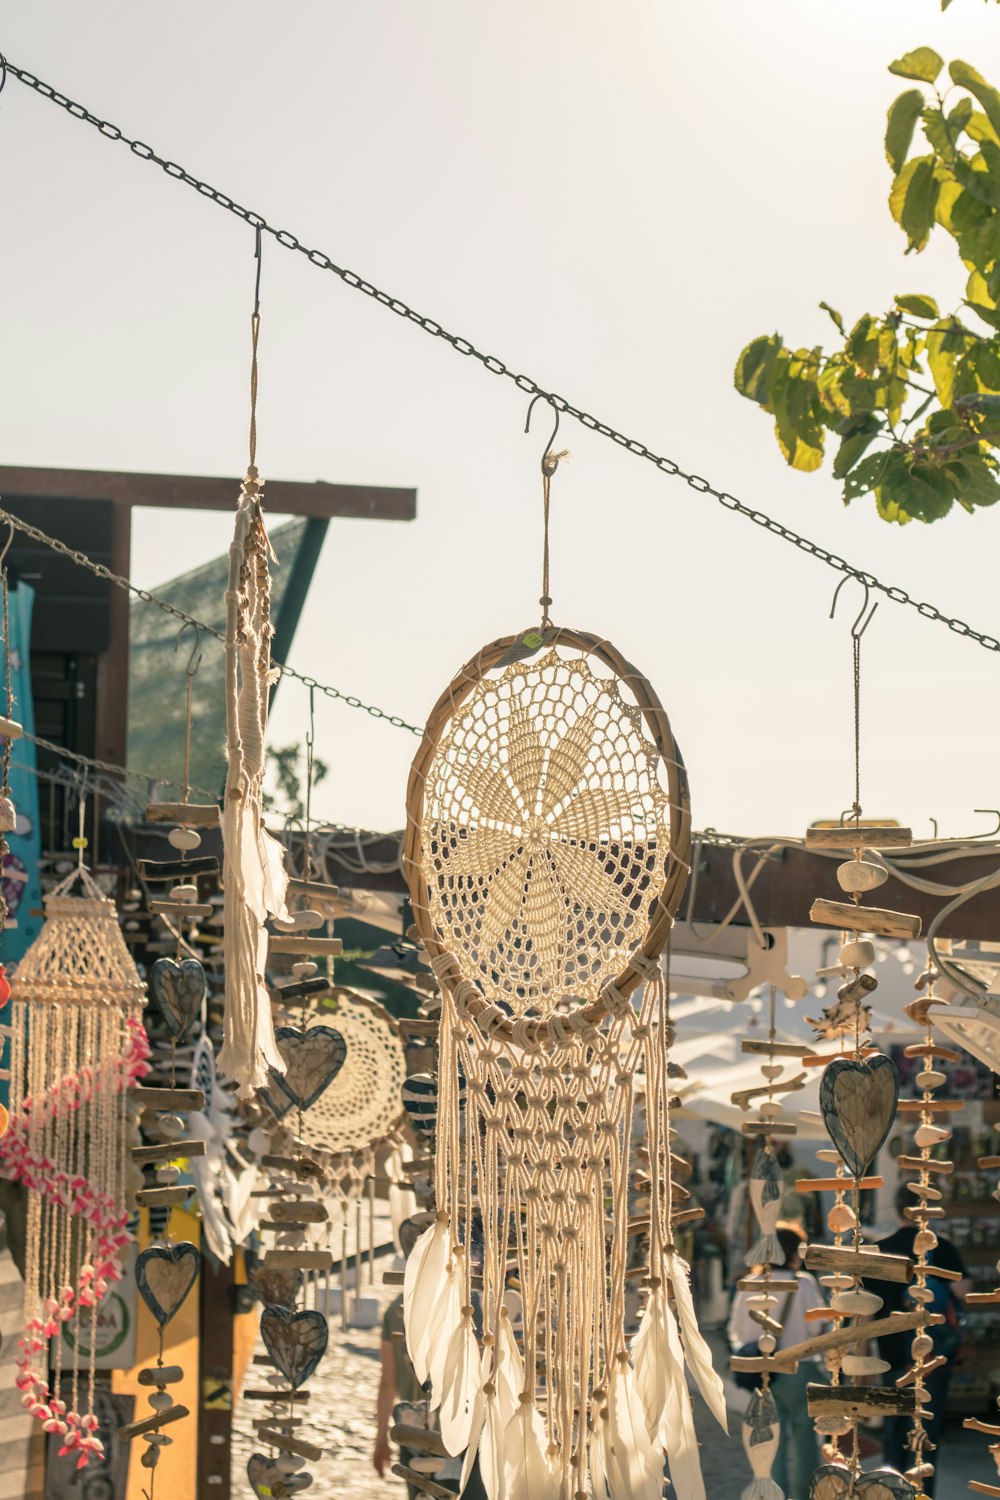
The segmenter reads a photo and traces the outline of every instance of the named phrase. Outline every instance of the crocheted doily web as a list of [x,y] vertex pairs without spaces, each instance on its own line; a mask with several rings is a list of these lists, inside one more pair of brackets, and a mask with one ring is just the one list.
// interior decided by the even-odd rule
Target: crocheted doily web
[[401,1090],[406,1071],[402,1042],[380,1016],[362,1004],[342,1005],[333,1018],[325,1014],[312,1017],[309,1024],[333,1024],[343,1037],[347,1048],[345,1060],[334,1081],[303,1114],[301,1137],[310,1148],[332,1154],[353,1152],[379,1142],[393,1131],[403,1117]]
[[504,1003],[514,1014],[548,1015],[564,1000],[592,1001],[616,974],[647,931],[650,904],[662,886],[671,843],[667,771],[641,710],[625,684],[592,656],[554,648],[531,662],[516,662],[483,678],[443,727],[425,781],[420,860],[430,888],[429,911],[442,943],[488,1000]]

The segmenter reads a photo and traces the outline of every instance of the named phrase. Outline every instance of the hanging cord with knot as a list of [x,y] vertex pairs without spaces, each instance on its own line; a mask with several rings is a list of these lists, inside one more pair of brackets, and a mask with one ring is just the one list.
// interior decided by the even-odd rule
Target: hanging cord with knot
[[[553,451],[553,444],[559,429],[559,410],[554,407],[555,423],[541,460],[541,470],[543,478],[543,550],[542,591],[539,601],[542,608],[541,630],[546,630],[551,624],[550,610],[552,601],[550,593],[550,494],[551,480],[561,460],[569,458],[569,450]],[[529,405],[524,432],[529,433],[532,409],[538,400],[547,398],[536,394]]]

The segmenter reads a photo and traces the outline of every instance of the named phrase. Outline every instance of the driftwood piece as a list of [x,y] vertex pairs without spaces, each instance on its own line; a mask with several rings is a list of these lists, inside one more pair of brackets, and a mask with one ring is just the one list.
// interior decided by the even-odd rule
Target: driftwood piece
[[170,1366],[151,1367],[141,1370],[138,1375],[138,1384],[146,1386],[164,1386],[178,1382],[184,1377],[184,1369],[180,1366]]
[[805,1253],[805,1265],[810,1271],[839,1272],[874,1279],[897,1282],[908,1282],[913,1275],[914,1261],[908,1257],[884,1254],[875,1247],[869,1246],[856,1250],[852,1247],[844,1247],[809,1244]]
[[925,1101],[921,1099],[905,1099],[899,1101],[898,1108],[899,1113],[906,1114],[918,1114],[923,1112],[938,1113],[954,1113],[962,1110],[964,1106],[964,1101],[952,1099],[929,1100]]
[[158,1207],[170,1207],[179,1205],[187,1201],[196,1190],[193,1184],[161,1186],[140,1189],[135,1193],[136,1206],[149,1208]]
[[189,1409],[181,1405],[175,1405],[162,1412],[157,1412],[148,1417],[136,1422],[122,1426],[117,1433],[119,1441],[129,1441],[135,1437],[158,1429],[189,1416]]
[[293,1201],[275,1202],[271,1207],[271,1217],[276,1221],[285,1221],[293,1218],[301,1222],[319,1223],[328,1221],[329,1213],[324,1203],[310,1200],[295,1200]]
[[170,822],[183,827],[205,827],[218,825],[220,817],[220,807],[216,804],[203,804],[158,802],[146,805],[146,820],[150,823]]
[[[795,1184],[795,1191],[801,1193],[827,1191],[842,1191],[854,1186],[854,1180],[850,1178],[823,1177],[799,1178]],[[861,1190],[882,1188],[885,1180],[880,1176],[869,1176],[859,1180],[857,1186]]]
[[946,1046],[938,1042],[913,1044],[904,1047],[904,1055],[909,1058],[918,1057],[941,1058],[948,1061],[957,1062],[961,1061],[963,1055],[961,1050]]
[[260,1426],[258,1430],[258,1439],[263,1443],[267,1443],[282,1450],[312,1462],[317,1462],[323,1457],[324,1449],[302,1439],[295,1438],[282,1432],[275,1426]]
[[875,1414],[912,1416],[917,1409],[914,1389],[899,1391],[892,1388],[843,1384],[837,1387],[810,1383],[807,1387],[808,1414],[811,1418],[836,1417],[863,1417]]
[[145,858],[138,860],[138,868],[141,879],[149,882],[172,881],[203,875],[219,875],[219,860],[213,855],[191,857],[187,859],[156,860]]
[[964,1300],[967,1305],[974,1306],[1000,1305],[1000,1290],[995,1291],[975,1292],[967,1293]]
[[413,1451],[448,1457],[447,1451],[439,1432],[426,1428],[404,1424],[396,1424],[390,1431],[390,1439],[399,1446]]
[[798,1292],[800,1283],[794,1279],[772,1279],[766,1280],[752,1277],[737,1280],[737,1289],[741,1291],[765,1293],[775,1293],[781,1295]]
[[131,1148],[132,1161],[139,1165],[184,1158],[200,1157],[206,1155],[206,1142],[200,1138],[165,1142],[155,1145]]
[[757,1055],[768,1055],[773,1053],[777,1057],[805,1057],[813,1050],[807,1044],[775,1042],[752,1039],[742,1039],[741,1044],[741,1052]]
[[392,1467],[392,1473],[403,1479],[416,1490],[418,1494],[426,1494],[434,1500],[454,1500],[454,1491],[449,1489],[417,1471],[397,1462]]
[[792,1122],[775,1120],[764,1122],[758,1121],[746,1122],[741,1125],[741,1134],[752,1137],[759,1137],[773,1135],[790,1137],[798,1134],[798,1127]]
[[132,1092],[130,1096],[141,1109],[165,1109],[173,1111],[188,1110],[201,1111],[205,1104],[205,1096],[202,1090],[178,1088],[137,1086]]
[[847,902],[840,902],[819,898],[814,902],[810,911],[810,920],[816,924],[860,932],[871,932],[879,935],[898,938],[913,939],[919,936],[922,924],[919,916]]
[[167,918],[188,919],[204,919],[212,915],[215,908],[208,903],[186,902],[156,899],[149,902],[149,909],[152,914]]
[[806,848],[851,851],[856,848],[869,849],[899,848],[912,846],[912,833],[910,829],[888,824],[866,824],[856,826],[847,824],[827,827],[813,825],[806,830]]
[[830,1350],[844,1348],[863,1340],[906,1332],[919,1327],[924,1323],[928,1325],[944,1321],[942,1314],[927,1315],[921,1310],[911,1312],[891,1314],[883,1318],[870,1320],[860,1324],[838,1328],[778,1351],[773,1356],[775,1362],[780,1365],[786,1361],[793,1363]]
[[920,1158],[903,1155],[896,1158],[897,1165],[901,1170],[918,1171],[926,1171],[946,1175],[955,1171],[953,1162],[928,1158]]
[[922,1382],[927,1375],[941,1368],[948,1363],[948,1356],[941,1355],[926,1361],[920,1366],[912,1366],[900,1377],[896,1380],[895,1385],[899,1388],[915,1383],[918,1379]]
[[342,939],[336,938],[305,936],[293,936],[281,934],[269,934],[268,940],[269,954],[277,955],[325,956],[334,957],[341,956],[343,951]]
[[730,1367],[734,1373],[762,1374],[767,1373],[774,1375],[779,1374],[794,1373],[798,1368],[797,1363],[789,1363],[779,1364],[774,1357],[733,1355],[730,1359]]
[[976,1480],[970,1480],[967,1487],[974,1492],[994,1497],[1000,1497],[1000,1485],[995,1485]]
[[1000,1438],[1000,1425],[991,1424],[984,1422],[980,1419],[974,1418],[966,1418],[963,1422],[963,1427],[969,1430],[973,1430],[988,1436]]
[[277,1388],[252,1388],[242,1390],[241,1399],[278,1403],[307,1404],[311,1396],[308,1391],[302,1391]]
[[778,1081],[756,1086],[746,1090],[735,1092],[731,1095],[731,1102],[743,1110],[749,1110],[752,1100],[762,1097],[784,1094],[801,1090],[805,1088],[806,1074],[801,1073],[786,1081]]
[[264,1259],[265,1266],[270,1269],[314,1270],[327,1271],[332,1270],[333,1260],[332,1253],[328,1250],[305,1251],[295,1250],[271,1249],[266,1252]]

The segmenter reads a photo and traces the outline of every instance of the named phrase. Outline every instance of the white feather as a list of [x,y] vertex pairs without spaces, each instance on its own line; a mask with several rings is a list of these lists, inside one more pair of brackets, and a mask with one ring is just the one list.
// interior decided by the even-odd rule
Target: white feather
[[588,1456],[593,1494],[596,1500],[607,1500],[608,1494],[607,1465],[607,1447],[606,1420],[603,1416],[595,1415],[593,1428],[591,1433]]
[[685,1360],[706,1403],[724,1430],[728,1433],[728,1426],[724,1387],[721,1377],[713,1366],[710,1351],[698,1326],[690,1285],[690,1269],[686,1261],[675,1251],[669,1251],[667,1263],[683,1339]]
[[494,1381],[496,1387],[501,1423],[504,1428],[516,1413],[524,1385],[524,1368],[522,1356],[518,1348],[509,1316],[504,1309],[500,1315],[499,1328],[496,1338],[496,1359]]
[[666,1328],[670,1375],[666,1406],[664,1431],[668,1438],[666,1445],[671,1480],[677,1500],[705,1500],[705,1487],[701,1469],[699,1448],[683,1359],[683,1352],[678,1327],[670,1308],[666,1305]]
[[547,1457],[547,1439],[544,1424],[539,1413],[530,1402],[521,1402],[517,1411],[503,1431],[503,1473],[506,1500],[558,1500],[558,1482]]
[[481,1359],[481,1378],[471,1413],[469,1437],[464,1457],[459,1484],[459,1496],[463,1493],[468,1483],[480,1443],[486,1419],[486,1405],[489,1400],[495,1402],[495,1395],[488,1396],[484,1388],[489,1379],[489,1350],[484,1350]]
[[480,1352],[470,1314],[466,1313],[452,1335],[446,1361],[440,1413],[440,1432],[449,1455],[462,1454],[470,1445],[477,1404],[482,1385]]
[[422,1384],[426,1381],[428,1372],[429,1341],[433,1317],[438,1308],[445,1286],[450,1235],[447,1223],[438,1220],[420,1236],[407,1260],[404,1275],[403,1303],[406,1346],[418,1380]]
[[[480,1477],[488,1500],[508,1500],[505,1479],[503,1426],[500,1417],[496,1395],[483,1397],[483,1421],[478,1443],[479,1467]],[[464,1489],[472,1470],[475,1453],[470,1459],[467,1453],[460,1489],[460,1494]]]
[[647,1429],[644,1409],[631,1366],[619,1364],[608,1379],[608,1416],[606,1442],[608,1479],[613,1500],[662,1500],[664,1462],[661,1447],[651,1442]]
[[447,1273],[437,1307],[432,1316],[429,1332],[427,1363],[428,1377],[431,1382],[430,1410],[435,1410],[440,1406],[444,1395],[448,1360],[453,1334],[462,1326],[462,1308],[467,1299],[465,1280],[465,1258],[462,1250],[456,1250]]
[[636,1387],[643,1405],[649,1437],[666,1445],[663,1434],[666,1421],[666,1409],[672,1381],[671,1357],[666,1320],[670,1314],[663,1285],[654,1289],[648,1300],[637,1332],[631,1346],[631,1351]]

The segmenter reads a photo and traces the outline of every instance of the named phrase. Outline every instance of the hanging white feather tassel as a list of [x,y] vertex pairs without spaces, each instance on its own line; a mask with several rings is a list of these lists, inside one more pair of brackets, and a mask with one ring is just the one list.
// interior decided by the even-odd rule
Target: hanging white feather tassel
[[417,1240],[407,1260],[404,1275],[403,1305],[406,1345],[418,1381],[422,1384],[427,1381],[431,1327],[445,1289],[450,1241],[449,1227],[446,1220],[438,1219]]
[[459,1325],[452,1334],[446,1360],[440,1414],[440,1431],[447,1453],[458,1456],[470,1446],[482,1380],[480,1351],[473,1326],[471,1308],[465,1308]]
[[594,1500],[608,1500],[609,1490],[608,1486],[607,1421],[603,1415],[595,1414],[594,1425],[590,1438],[588,1452],[589,1466]]
[[612,1500],[662,1500],[664,1461],[660,1446],[651,1442],[647,1429],[644,1409],[631,1366],[619,1363],[608,1379],[608,1418],[606,1442],[608,1476]]
[[669,1436],[667,1456],[672,1486],[679,1500],[705,1500],[706,1493],[700,1462],[700,1452],[694,1421],[693,1409],[686,1376],[681,1340],[675,1317],[667,1305],[666,1310],[666,1330],[670,1377],[665,1414],[665,1431]]
[[676,1251],[670,1250],[666,1256],[666,1266],[672,1287],[682,1334],[685,1360],[704,1399],[724,1431],[728,1432],[728,1426],[724,1387],[721,1377],[713,1366],[710,1351],[698,1326],[690,1285],[690,1266]]
[[510,1319],[504,1307],[500,1315],[499,1328],[496,1338],[496,1355],[495,1372],[493,1378],[496,1389],[501,1424],[504,1428],[517,1412],[525,1382],[523,1359],[517,1346]]
[[464,1252],[460,1247],[453,1252],[438,1305],[432,1316],[429,1332],[427,1359],[428,1378],[431,1383],[430,1410],[435,1410],[441,1405],[444,1395],[452,1337],[462,1326],[463,1315],[462,1311],[467,1299]]
[[558,1482],[547,1457],[547,1436],[542,1418],[531,1402],[522,1400],[516,1413],[503,1431],[503,1469],[506,1500],[558,1500]]
[[636,1387],[643,1405],[649,1437],[665,1446],[666,1410],[673,1378],[666,1318],[671,1317],[664,1287],[660,1284],[650,1295],[637,1332],[632,1342],[631,1351]]
[[496,1395],[483,1393],[479,1404],[480,1424],[478,1432],[474,1431],[463,1465],[459,1493],[464,1493],[472,1472],[477,1452],[479,1457],[479,1474],[488,1500],[507,1500],[504,1467],[503,1427]]

